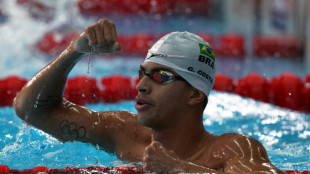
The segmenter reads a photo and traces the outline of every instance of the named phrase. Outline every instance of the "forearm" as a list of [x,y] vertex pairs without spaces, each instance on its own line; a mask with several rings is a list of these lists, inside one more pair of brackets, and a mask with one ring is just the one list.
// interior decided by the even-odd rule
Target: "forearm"
[[55,60],[50,63],[29,80],[29,81],[22,89],[17,96],[14,101],[14,107],[18,115],[23,118],[34,110],[41,108],[52,106],[59,103],[62,99],[67,77],[70,72],[76,63],[81,59],[84,54],[79,53],[75,52],[71,45],[67,49],[62,52]]

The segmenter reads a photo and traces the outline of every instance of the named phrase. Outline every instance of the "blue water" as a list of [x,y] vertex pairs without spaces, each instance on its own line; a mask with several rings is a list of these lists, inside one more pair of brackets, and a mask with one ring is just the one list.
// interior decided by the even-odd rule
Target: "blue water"
[[[271,105],[254,101],[254,100],[242,98],[236,95],[218,92],[213,91],[210,96],[209,104],[205,110],[203,120],[206,130],[216,134],[220,134],[228,132],[234,132],[249,135],[260,141],[265,147],[273,164],[283,170],[297,169],[298,170],[309,170],[310,166],[310,129],[309,124],[310,118],[310,114],[306,114],[275,107]],[[0,164],[4,164],[8,165],[12,168],[19,169],[31,168],[35,166],[42,165],[52,168],[63,168],[68,166],[77,167],[83,167],[97,165],[111,166],[126,165],[130,165],[119,160],[113,155],[107,153],[97,147],[79,142],[67,143],[62,143],[45,133],[23,123],[15,114],[12,107],[4,107],[0,109],[0,124],[1,128],[0,139]],[[127,110],[131,112],[135,112],[133,101],[126,101],[115,104],[100,103],[85,106],[91,109],[99,111],[112,110]]]
[[[258,102],[232,94],[212,91],[210,96],[208,105],[204,113],[203,121],[206,129],[215,134],[234,132],[249,135],[260,141],[265,146],[273,164],[283,170],[310,170],[310,114],[293,111]],[[63,168],[68,166],[77,167],[83,167],[97,165],[111,166],[130,165],[119,160],[113,155],[107,153],[97,147],[78,142],[68,143],[62,143],[47,134],[24,123],[16,116],[12,107],[1,107],[0,112],[0,163],[15,169],[25,169],[40,165],[46,166],[50,168]],[[3,11],[6,15],[5,20],[0,21],[0,62],[1,78],[11,75],[17,75],[28,79],[48,63],[54,57],[44,55],[33,50],[32,46],[43,34],[51,29],[60,29],[67,28],[82,29],[97,20],[97,18],[86,18],[79,15],[73,4],[77,0],[67,1],[55,0],[55,18],[48,22],[35,19],[29,16],[27,9],[17,5],[15,1],[3,0],[0,7],[7,7]],[[180,17],[157,20],[151,17],[142,18],[136,17],[119,18],[114,17],[120,33],[128,34],[136,32],[148,32],[159,33],[174,30],[188,30],[194,32],[205,32],[206,25],[209,33],[218,34],[225,32],[223,26],[215,21],[207,21],[201,18],[194,18]],[[301,77],[305,77],[305,68],[299,59],[276,59],[272,58],[258,59],[250,56],[246,59],[237,59],[217,58],[218,71],[237,79],[251,72],[256,72],[268,78],[279,75],[284,72],[292,72]],[[71,77],[82,74],[97,78],[114,74],[121,74],[132,77],[136,77],[139,65],[143,61],[142,57],[119,57],[107,58],[92,56],[89,65],[87,58],[78,63],[69,76]],[[136,113],[133,101],[124,101],[115,104],[101,103],[85,106],[91,109],[99,111],[114,110],[125,110]],[[91,71],[87,74],[89,66]]]

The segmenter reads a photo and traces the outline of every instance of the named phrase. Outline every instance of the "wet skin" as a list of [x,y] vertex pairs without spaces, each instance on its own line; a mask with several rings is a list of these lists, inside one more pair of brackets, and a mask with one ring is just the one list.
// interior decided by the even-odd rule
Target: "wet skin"
[[[203,108],[201,107],[204,96],[202,92],[188,85],[182,81],[175,81],[167,85],[158,84],[145,75],[137,86],[138,94],[135,106],[137,110],[137,114],[121,111],[96,112],[75,104],[63,98],[63,92],[69,72],[80,59],[91,51],[96,54],[111,53],[121,50],[121,46],[117,41],[116,27],[112,22],[104,19],[87,28],[75,41],[71,43],[65,51],[33,77],[22,89],[14,101],[14,107],[18,116],[26,122],[52,135],[62,141],[78,141],[98,145],[107,151],[115,154],[121,159],[136,162],[143,162],[144,170],[155,171],[188,172],[237,173],[283,173],[271,164],[264,148],[259,142],[250,137],[238,134],[226,134],[219,136],[208,133],[204,128],[202,121]],[[165,66],[153,63],[144,63],[140,66],[149,74],[156,69],[165,69],[177,75],[174,71]]]

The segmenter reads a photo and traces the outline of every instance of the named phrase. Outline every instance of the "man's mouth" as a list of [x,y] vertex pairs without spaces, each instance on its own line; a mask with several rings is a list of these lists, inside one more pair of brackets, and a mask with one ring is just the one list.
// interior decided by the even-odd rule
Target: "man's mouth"
[[141,98],[136,98],[136,102],[135,107],[137,110],[138,111],[143,111],[147,109],[148,109],[151,104],[146,100]]

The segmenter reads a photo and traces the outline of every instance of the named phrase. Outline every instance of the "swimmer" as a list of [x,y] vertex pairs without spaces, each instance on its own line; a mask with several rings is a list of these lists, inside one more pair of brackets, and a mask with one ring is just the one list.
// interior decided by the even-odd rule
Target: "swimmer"
[[198,36],[188,32],[172,32],[163,37],[152,46],[139,70],[140,81],[136,87],[138,93],[135,106],[137,114],[124,111],[115,111],[97,112],[75,104],[63,98],[64,90],[68,75],[76,63],[84,56],[91,52],[96,54],[113,53],[121,50],[121,46],[117,39],[117,34],[115,24],[107,19],[101,19],[100,21],[86,28],[59,56],[40,71],[24,86],[14,100],[14,106],[16,114],[27,123],[51,135],[64,142],[71,141],[79,141],[99,146],[110,153],[114,153],[120,159],[131,162],[143,162],[143,170],[156,172],[167,171],[175,173],[182,172],[227,173],[284,173],[270,163],[265,148],[255,139],[241,134],[229,133],[221,135],[215,135],[206,131],[202,122],[204,110],[207,104],[210,91],[213,87],[216,69],[215,56],[211,46]]

